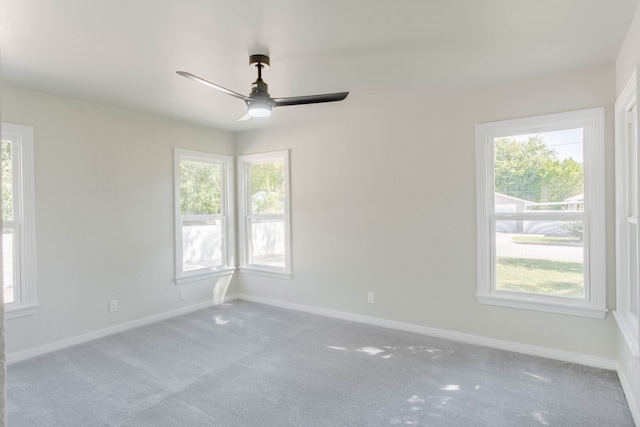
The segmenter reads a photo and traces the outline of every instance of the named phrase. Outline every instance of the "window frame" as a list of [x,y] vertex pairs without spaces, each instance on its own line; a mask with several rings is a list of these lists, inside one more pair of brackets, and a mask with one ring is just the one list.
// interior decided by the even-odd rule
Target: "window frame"
[[[233,182],[234,170],[233,157],[211,153],[179,148],[175,147],[174,152],[174,214],[175,246],[175,283],[179,285],[185,283],[233,274],[235,267],[235,227]],[[181,209],[180,174],[180,164],[181,160],[220,164],[222,168],[221,199],[221,213],[214,215],[182,215]],[[214,267],[208,267],[184,272],[183,267],[183,221],[188,220],[198,219],[222,219],[222,258],[225,265]]]
[[3,220],[3,228],[8,226],[17,232],[14,241],[14,272],[16,272],[14,287],[18,288],[14,292],[15,298],[14,302],[4,304],[4,319],[9,319],[36,314],[39,306],[37,294],[36,232],[35,189],[34,146],[34,128],[30,126],[8,123],[1,123],[1,139],[12,141],[14,220],[7,223]]
[[[607,312],[606,303],[604,177],[604,107],[484,123],[476,125],[477,267],[477,296],[478,303],[598,318],[604,318]],[[584,219],[584,261],[585,295],[584,299],[496,290],[493,284],[495,276],[495,219],[520,219],[521,214],[496,214],[494,203],[494,157],[493,150],[495,138],[538,133],[573,128],[583,128],[584,175],[584,210],[581,214]],[[539,217],[556,220],[571,219],[569,215],[559,212],[546,214]],[[533,219],[531,214],[527,219]]]
[[[238,229],[240,245],[240,271],[244,273],[256,274],[283,279],[290,279],[292,274],[291,263],[291,237],[290,192],[290,173],[289,150],[276,151],[238,156],[238,195],[239,225]],[[251,165],[268,163],[278,161],[284,162],[285,193],[284,210],[283,214],[254,214],[248,212],[251,202],[249,198],[251,193],[248,169]],[[279,267],[250,263],[252,258],[250,253],[252,245],[248,222],[252,219],[261,217],[266,219],[283,218],[284,224],[285,267]]]
[[[638,136],[640,116],[638,109],[640,65],[638,66],[615,103],[615,124],[616,128],[615,149],[616,201],[616,308],[614,315],[623,336],[631,352],[636,358],[640,358],[640,289],[638,277],[640,264],[640,255],[638,239],[639,232],[638,227],[638,204],[640,200],[640,184],[638,180],[638,168],[640,164],[640,154]],[[631,284],[629,278],[629,271],[631,262],[635,262],[636,276],[636,314],[631,311]],[[636,239],[635,258],[629,252],[629,223],[635,224],[636,232]],[[634,182],[636,186],[628,185],[630,181]],[[630,152],[629,143],[634,145]]]

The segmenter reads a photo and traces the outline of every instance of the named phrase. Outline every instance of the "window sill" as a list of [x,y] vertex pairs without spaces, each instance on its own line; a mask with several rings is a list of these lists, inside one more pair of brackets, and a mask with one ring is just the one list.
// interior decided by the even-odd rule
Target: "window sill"
[[633,318],[629,313],[625,312],[614,311],[613,313],[621,333],[632,354],[636,358],[640,358],[640,346],[638,332],[638,320]]
[[174,279],[177,286],[178,285],[213,278],[230,275],[234,274],[235,268],[226,268],[214,271],[210,270],[203,271],[181,276]]
[[241,267],[239,272],[243,273],[262,276],[275,278],[289,280],[292,278],[292,274],[290,273],[267,270],[254,267]]
[[607,312],[607,308],[600,308],[587,305],[584,301],[568,301],[564,302],[550,299],[549,297],[530,295],[532,296],[520,295],[490,294],[477,294],[478,302],[484,304],[541,311],[561,314],[565,314],[604,319]]
[[39,304],[35,303],[34,304],[22,305],[17,305],[13,307],[9,305],[5,305],[4,310],[5,310],[4,315],[5,320],[28,316],[36,314]]

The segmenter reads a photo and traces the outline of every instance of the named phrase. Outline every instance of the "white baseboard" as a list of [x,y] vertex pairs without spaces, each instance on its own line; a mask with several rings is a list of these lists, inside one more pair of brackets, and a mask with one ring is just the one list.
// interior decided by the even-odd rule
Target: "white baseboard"
[[535,356],[548,358],[611,370],[617,370],[617,360],[603,358],[559,350],[484,337],[474,335],[388,320],[327,309],[291,303],[272,299],[249,295],[240,294],[233,296],[239,299],[299,311],[345,320],[392,329],[409,332],[471,344],[504,350]]
[[[272,299],[242,294],[233,294],[225,297],[224,302],[239,299],[299,311],[391,329],[415,333],[493,348],[564,361],[613,370],[617,369],[617,362],[613,360],[558,350],[506,341],[411,324],[310,306],[291,303]],[[110,335],[210,307],[217,304],[214,300],[201,303],[107,328],[22,351],[6,354],[6,363],[10,364]]]
[[622,388],[629,406],[630,411],[636,425],[640,427],[640,409],[636,403],[640,397],[640,391],[636,390],[633,390],[625,373],[624,369],[618,367],[617,372]]
[[[178,309],[129,322],[70,338],[62,340],[14,353],[8,353],[6,356],[6,363],[10,364],[66,348],[82,343],[101,338],[138,327],[147,325],[217,305],[216,301],[211,300]],[[236,294],[225,297],[224,301],[226,302],[237,298]]]

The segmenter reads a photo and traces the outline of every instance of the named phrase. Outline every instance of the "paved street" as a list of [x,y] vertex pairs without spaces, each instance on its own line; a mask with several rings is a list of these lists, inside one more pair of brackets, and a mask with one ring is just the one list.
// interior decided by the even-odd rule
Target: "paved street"
[[565,246],[557,245],[537,244],[517,243],[512,240],[512,236],[516,236],[518,234],[504,233],[496,233],[496,257],[503,257],[526,258],[557,260],[577,262],[583,262],[583,246]]

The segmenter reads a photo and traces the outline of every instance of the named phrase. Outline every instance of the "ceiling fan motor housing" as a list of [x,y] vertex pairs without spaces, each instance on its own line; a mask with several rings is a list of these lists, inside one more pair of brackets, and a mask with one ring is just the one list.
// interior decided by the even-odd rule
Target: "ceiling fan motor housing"
[[249,96],[250,99],[246,101],[248,105],[253,104],[257,104],[268,105],[273,106],[274,104],[268,92],[254,89]]
[[252,89],[250,94],[249,97],[253,99],[257,97],[263,97],[270,98],[268,91],[268,84],[264,82],[261,78],[258,78],[252,85]]

